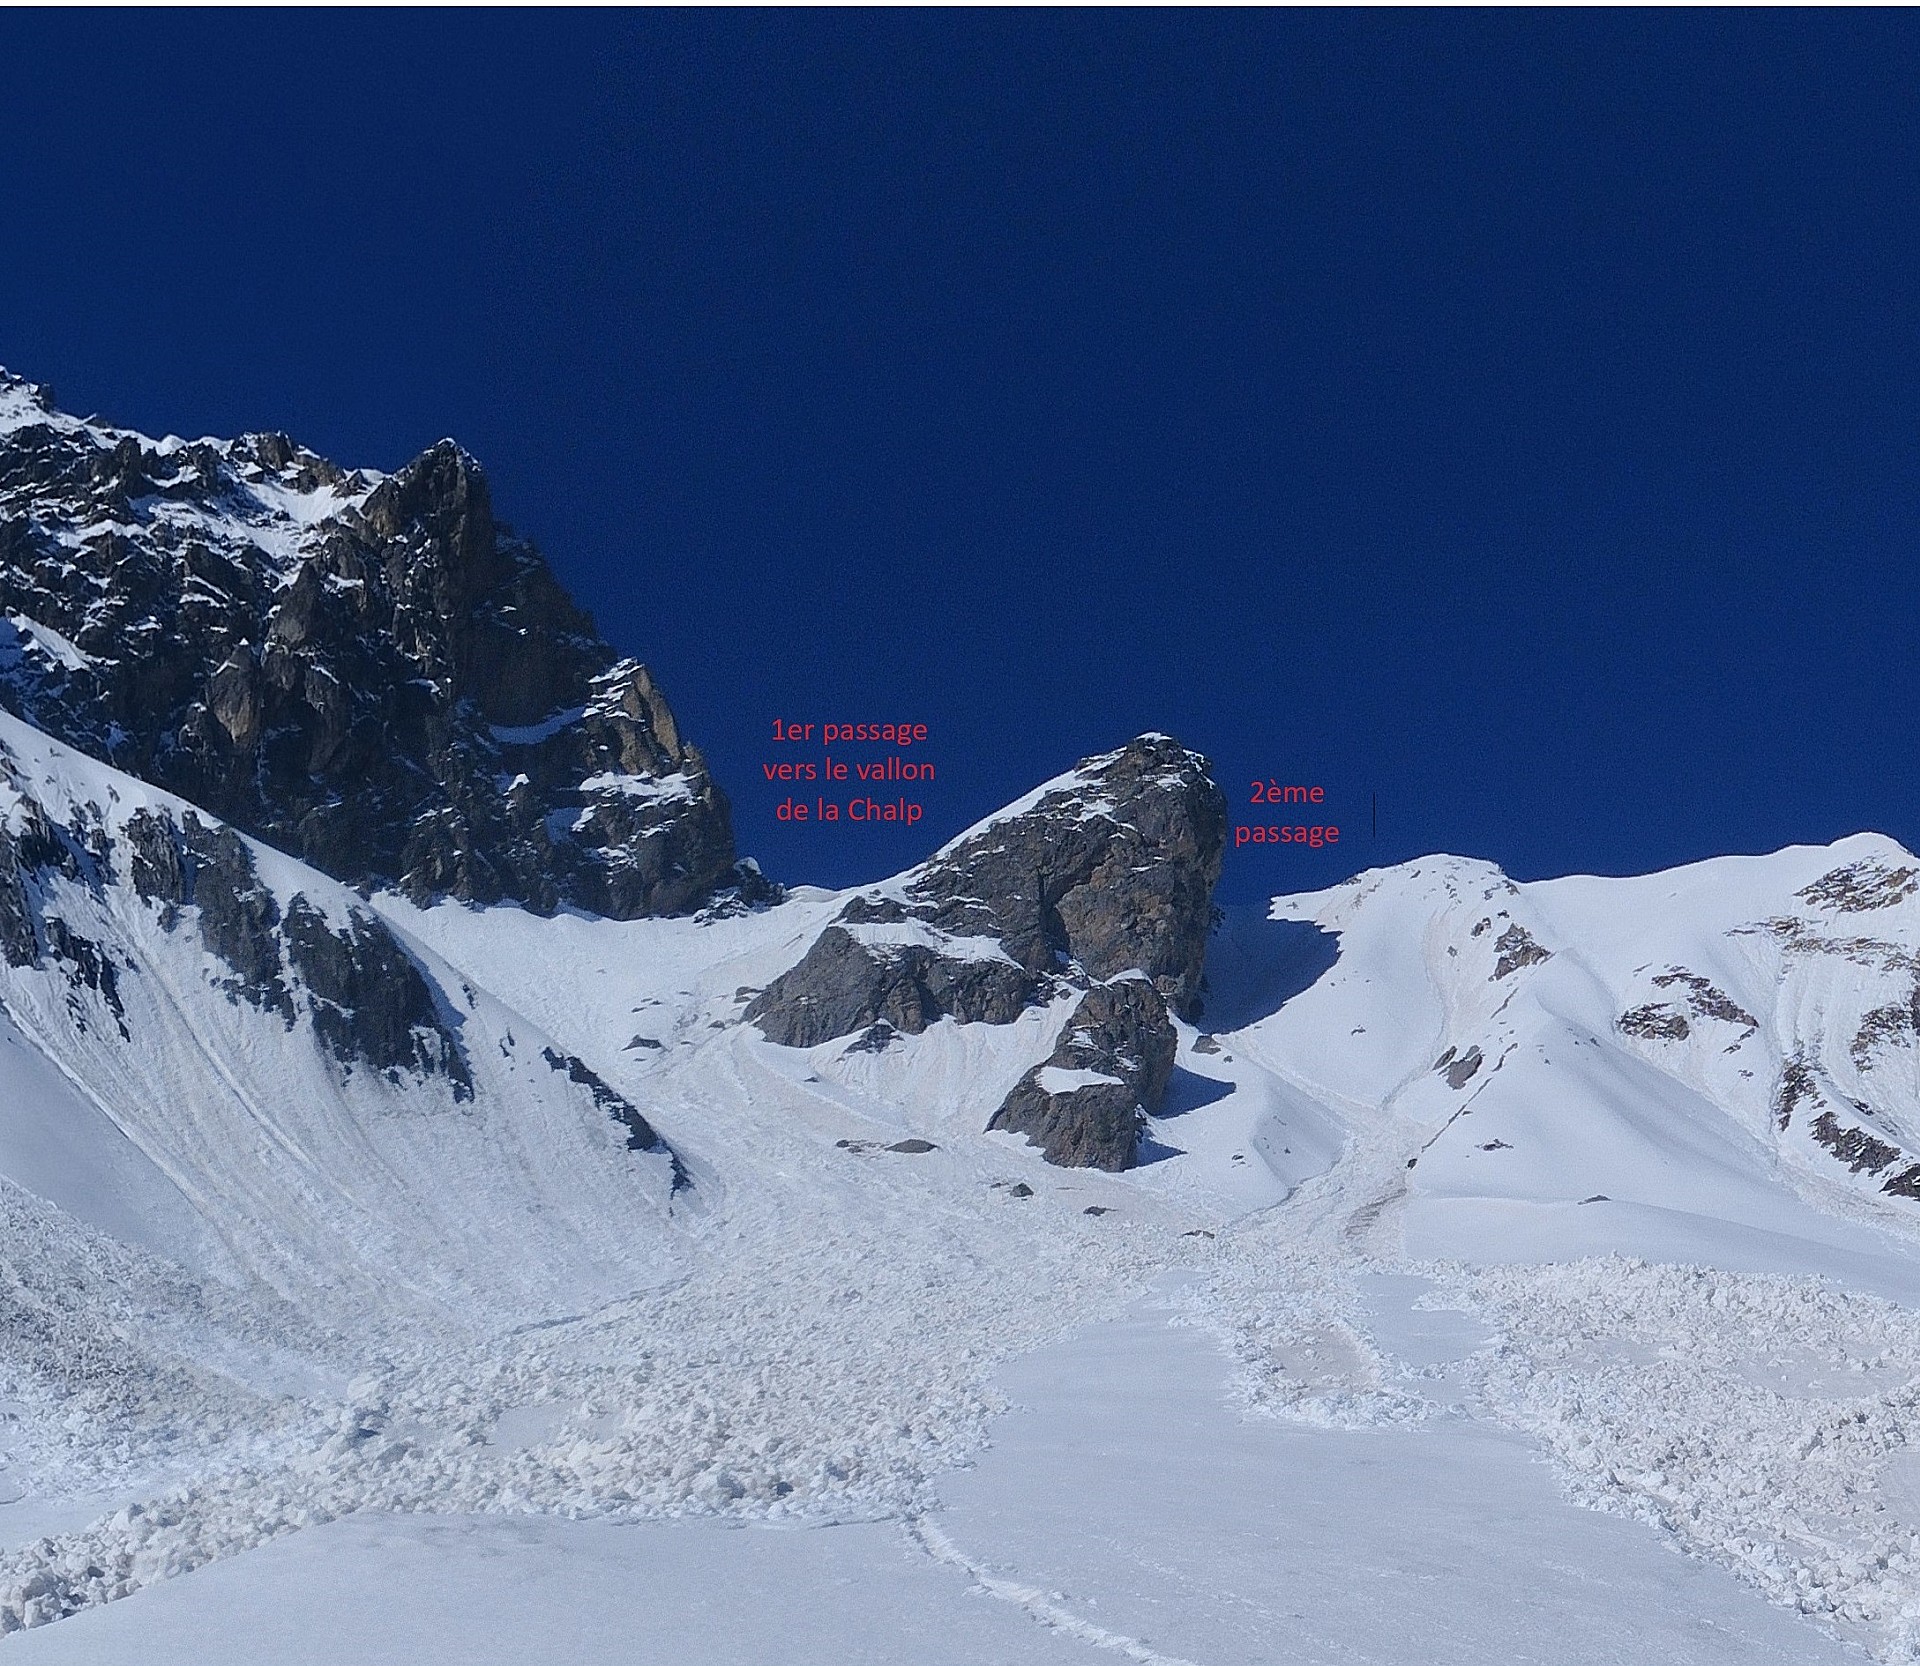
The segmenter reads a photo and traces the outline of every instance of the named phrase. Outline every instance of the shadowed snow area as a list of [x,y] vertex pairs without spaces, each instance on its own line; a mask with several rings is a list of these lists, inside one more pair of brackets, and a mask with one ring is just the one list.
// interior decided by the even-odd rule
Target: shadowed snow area
[[1310,988],[1334,965],[1340,951],[1337,934],[1305,920],[1275,920],[1265,906],[1239,906],[1221,910],[1223,917],[1208,945],[1203,1027],[1215,1031],[1234,1031],[1275,1015],[1286,1002]]

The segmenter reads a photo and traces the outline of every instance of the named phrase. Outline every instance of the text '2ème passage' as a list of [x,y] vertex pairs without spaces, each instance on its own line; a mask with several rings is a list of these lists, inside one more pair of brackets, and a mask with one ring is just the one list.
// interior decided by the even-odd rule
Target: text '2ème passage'
[[1281,844],[1319,848],[1339,844],[1340,827],[1315,820],[1327,795],[1321,785],[1292,785],[1269,779],[1252,782],[1249,803],[1257,808],[1263,820],[1234,824],[1231,837],[1235,849],[1251,845]]
[[[933,762],[910,753],[927,742],[929,730],[924,723],[886,722],[793,722],[777,719],[772,723],[772,740],[782,748],[781,756],[763,761],[764,778],[771,783],[823,783],[832,792],[787,796],[776,806],[776,819],[794,822],[880,824],[918,823],[925,815],[924,803],[900,790],[906,783],[928,783],[937,779]],[[789,747],[819,749],[802,755],[785,751]],[[872,748],[890,749],[876,754]]]

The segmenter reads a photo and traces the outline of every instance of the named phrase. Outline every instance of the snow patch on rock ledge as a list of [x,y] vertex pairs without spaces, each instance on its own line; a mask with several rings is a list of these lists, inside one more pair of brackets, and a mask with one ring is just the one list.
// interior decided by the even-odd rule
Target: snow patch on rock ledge
[[1043,1066],[1036,1073],[1035,1080],[1042,1091],[1048,1094],[1067,1094],[1090,1086],[1109,1086],[1124,1087],[1125,1083],[1118,1077],[1085,1068],[1066,1068],[1055,1066]]

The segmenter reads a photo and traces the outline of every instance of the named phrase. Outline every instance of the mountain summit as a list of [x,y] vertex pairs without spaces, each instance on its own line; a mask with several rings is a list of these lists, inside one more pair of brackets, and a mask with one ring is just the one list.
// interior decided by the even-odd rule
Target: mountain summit
[[644,665],[615,653],[561,586],[536,548],[495,518],[484,472],[459,445],[442,440],[394,474],[342,469],[280,434],[160,441],[58,412],[50,391],[0,371],[0,704],[64,741],[187,799],[351,884],[397,887],[414,900],[514,901],[543,912],[565,905],[620,918],[683,912],[757,873],[736,866],[728,804]]

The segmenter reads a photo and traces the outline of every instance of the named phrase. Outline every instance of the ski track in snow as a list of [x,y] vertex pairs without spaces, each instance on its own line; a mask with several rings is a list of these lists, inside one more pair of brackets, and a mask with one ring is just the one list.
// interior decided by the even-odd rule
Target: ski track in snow
[[936,1561],[965,1571],[978,1588],[1000,1601],[1012,1603],[1040,1625],[1101,1650],[1118,1653],[1145,1666],[1196,1666],[1195,1662],[1157,1651],[1134,1638],[1102,1628],[1071,1612],[1041,1589],[994,1573],[968,1556],[929,1517],[917,1516],[908,1519],[909,1537]]

